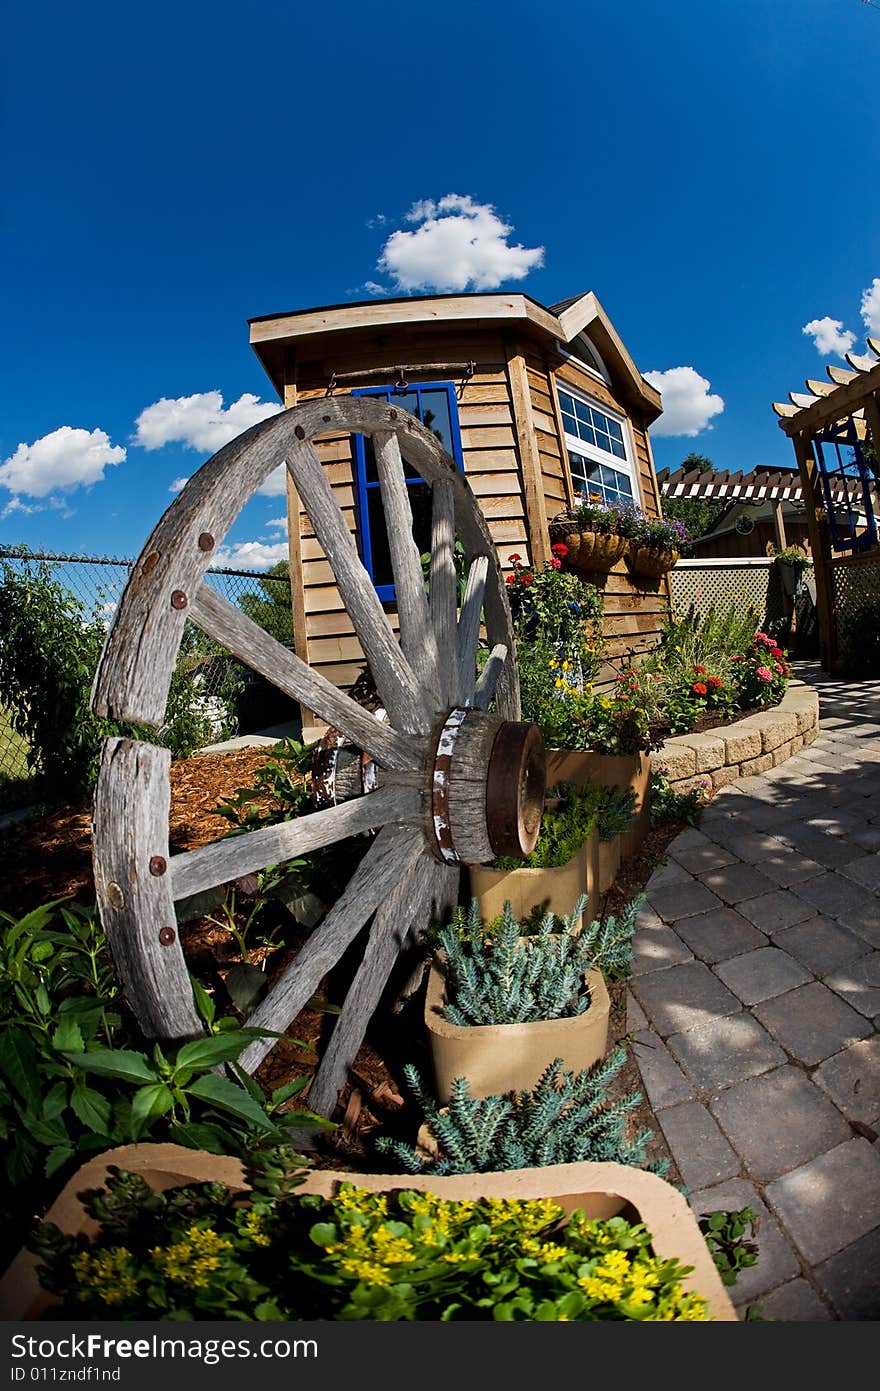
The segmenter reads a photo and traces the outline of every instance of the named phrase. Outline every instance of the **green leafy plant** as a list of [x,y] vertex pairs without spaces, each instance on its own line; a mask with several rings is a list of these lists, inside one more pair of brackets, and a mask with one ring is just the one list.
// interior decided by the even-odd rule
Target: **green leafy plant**
[[564,543],[564,536],[574,531],[594,532],[598,534],[631,537],[637,529],[641,516],[639,509],[633,504],[618,503],[606,504],[599,492],[578,495],[574,505],[556,514],[550,523],[549,532],[552,541]]
[[29,1243],[41,1262],[38,1271],[42,1285],[61,1299],[53,1315],[70,1318],[281,1321],[316,1320],[400,1321],[606,1321],[707,1320],[706,1300],[681,1288],[691,1268],[655,1255],[649,1230],[620,1216],[592,1221],[549,1200],[501,1199],[457,1202],[410,1190],[370,1193],[344,1182],[330,1199],[295,1192],[238,1194],[217,1183],[156,1193],[140,1178],[113,1167],[106,1192],[94,1191],[82,1195],[86,1212],[100,1226],[93,1237],[63,1235],[53,1224],[43,1224]]
[[396,1160],[405,1172],[442,1174],[491,1172],[582,1161],[608,1161],[642,1166],[662,1175],[669,1165],[665,1160],[646,1163],[646,1147],[653,1133],[646,1129],[630,1141],[625,1138],[627,1117],[642,1098],[637,1092],[612,1103],[607,1096],[608,1087],[627,1060],[622,1047],[595,1068],[577,1073],[563,1071],[560,1058],[548,1067],[533,1090],[472,1099],[466,1077],[454,1079],[449,1107],[442,1111],[422,1085],[417,1069],[410,1063],[403,1068],[406,1081],[439,1151],[436,1159],[398,1139],[384,1135],[375,1141],[379,1152]]
[[689,788],[687,792],[679,792],[673,786],[668,776],[668,770],[663,768],[653,768],[650,775],[650,789],[651,822],[654,827],[678,821],[691,826],[697,825],[708,800],[712,784],[708,778],[699,779],[697,785]]
[[452,922],[438,931],[439,962],[445,978],[444,1018],[459,1026],[506,1024],[573,1017],[588,1011],[592,999],[584,976],[591,971],[629,974],[632,958],[632,938],[641,898],[633,901],[619,917],[612,916],[579,929],[578,923],[588,901],[583,895],[574,906],[572,915],[558,919],[553,913],[546,914],[536,932],[524,937],[508,902],[499,921],[488,928],[480,920],[478,900],[473,899],[465,921],[463,910],[457,909]]
[[758,1247],[756,1241],[746,1238],[746,1232],[750,1230],[754,1237],[758,1231],[758,1217],[749,1206],[737,1211],[716,1210],[700,1218],[698,1225],[705,1238],[724,1285],[733,1286],[742,1270],[755,1264],[758,1258]]
[[594,832],[598,821],[603,789],[592,786],[581,787],[570,783],[562,783],[547,790],[541,828],[535,848],[529,856],[522,858],[500,856],[493,861],[493,867],[501,869],[530,868],[557,868],[567,864]]
[[619,787],[609,788],[602,787],[597,820],[595,828],[601,841],[610,840],[625,832],[633,817],[636,800],[636,793],[632,787],[624,788]]

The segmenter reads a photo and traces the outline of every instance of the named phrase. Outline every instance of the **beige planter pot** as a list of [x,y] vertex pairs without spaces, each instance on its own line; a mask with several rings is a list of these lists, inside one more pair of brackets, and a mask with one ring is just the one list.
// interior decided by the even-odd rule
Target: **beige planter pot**
[[441,970],[431,965],[425,1004],[425,1024],[431,1049],[437,1096],[442,1106],[449,1102],[455,1077],[467,1077],[472,1097],[483,1097],[534,1088],[547,1066],[560,1057],[566,1070],[577,1071],[592,1067],[606,1056],[608,1044],[610,998],[601,972],[589,971],[586,977],[592,1004],[582,1015],[561,1019],[497,1025],[459,1026],[443,1018],[445,982]]
[[604,755],[590,751],[559,749],[547,749],[547,785],[552,786],[560,782],[568,782],[580,786],[595,784],[611,788],[623,788],[632,787],[636,794],[634,816],[629,828],[621,837],[621,857],[626,858],[636,853],[650,828],[650,756],[646,753],[627,755]]
[[[521,921],[527,919],[536,905],[559,916],[571,914],[579,896],[591,893],[588,886],[586,848],[582,847],[567,864],[559,868],[520,868],[513,870],[497,870],[482,866],[470,866],[470,893],[478,899],[482,920],[489,922],[503,912],[505,902],[509,900],[515,917]],[[591,897],[586,908],[592,919],[596,906]]]
[[588,881],[594,885],[597,894],[600,898],[614,885],[621,862],[622,844],[622,836],[618,835],[603,841],[597,836],[588,845]]
[[[737,1315],[687,1201],[670,1183],[647,1171],[614,1163],[577,1163],[495,1173],[440,1177],[425,1175],[386,1175],[320,1170],[310,1172],[299,1191],[331,1197],[339,1182],[349,1182],[370,1191],[423,1190],[452,1201],[484,1198],[552,1199],[568,1213],[581,1208],[589,1218],[602,1219],[619,1214],[644,1223],[651,1234],[654,1253],[662,1259],[675,1259],[694,1269],[682,1281],[683,1288],[703,1296],[715,1321],[737,1321]],[[105,1186],[109,1164],[141,1175],[156,1191],[214,1180],[242,1192],[248,1188],[240,1162],[229,1157],[219,1157],[169,1144],[142,1144],[117,1148],[94,1158],[75,1174],[45,1216],[68,1234],[93,1231],[76,1194]],[[40,1287],[36,1274],[37,1256],[22,1251],[0,1281],[0,1317],[7,1320],[35,1320],[51,1310],[54,1298]]]

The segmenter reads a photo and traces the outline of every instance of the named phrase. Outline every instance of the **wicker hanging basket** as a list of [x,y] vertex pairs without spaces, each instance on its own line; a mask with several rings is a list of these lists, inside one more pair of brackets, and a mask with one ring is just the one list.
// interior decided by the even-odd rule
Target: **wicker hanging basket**
[[628,544],[627,538],[614,534],[608,534],[590,531],[571,531],[564,534],[557,523],[551,530],[551,542],[561,541],[568,549],[562,561],[564,568],[572,571],[584,578],[607,574],[626,551]]
[[679,559],[679,551],[675,549],[662,549],[646,546],[636,546],[626,554],[626,561],[631,573],[657,579],[661,578],[671,570]]

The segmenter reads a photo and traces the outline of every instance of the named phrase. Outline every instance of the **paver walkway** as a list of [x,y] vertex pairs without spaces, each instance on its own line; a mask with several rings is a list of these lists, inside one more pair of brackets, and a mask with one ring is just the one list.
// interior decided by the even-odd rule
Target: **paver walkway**
[[695,829],[688,829],[671,844],[666,864],[651,876],[636,938],[629,1022],[646,1092],[697,1212],[751,1206],[760,1216],[758,1263],[741,1274],[730,1292],[742,1318],[750,1304],[764,1320],[880,1320],[880,706],[880,681],[843,684],[802,663],[796,674],[819,690],[821,732],[815,743],[776,769],[718,792]]

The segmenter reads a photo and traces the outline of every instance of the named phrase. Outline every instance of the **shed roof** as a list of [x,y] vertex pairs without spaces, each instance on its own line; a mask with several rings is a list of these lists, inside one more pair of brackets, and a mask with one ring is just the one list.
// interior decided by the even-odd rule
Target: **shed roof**
[[250,318],[250,342],[280,396],[284,391],[284,347],[347,332],[431,324],[503,324],[515,327],[550,347],[569,344],[586,331],[606,365],[627,396],[636,403],[647,425],[662,413],[661,394],[643,378],[594,293],[587,292],[548,308],[523,293],[474,293],[375,299]]
[[[748,474],[743,472],[686,470],[682,468],[673,471],[666,468],[658,471],[657,478],[660,491],[663,496],[698,499],[757,501],[765,500],[802,501],[801,479],[798,470],[758,468]],[[844,503],[848,491],[850,500],[860,502],[862,497],[861,482],[857,477],[847,481],[846,489],[838,476],[831,475],[828,480],[833,500]]]

